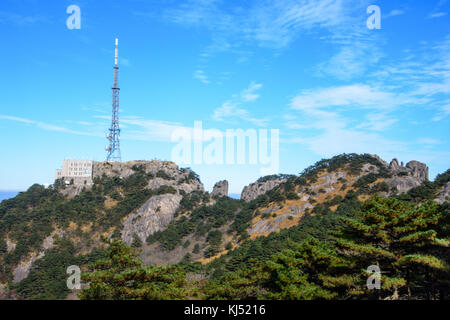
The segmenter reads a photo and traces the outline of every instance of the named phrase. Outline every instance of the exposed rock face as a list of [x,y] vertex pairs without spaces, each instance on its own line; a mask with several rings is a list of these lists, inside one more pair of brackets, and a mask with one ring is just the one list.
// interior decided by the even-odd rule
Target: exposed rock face
[[153,196],[140,208],[136,212],[132,214],[125,220],[122,235],[122,239],[125,243],[130,244],[133,242],[135,235],[139,237],[143,243],[145,242],[147,237],[157,231],[164,229],[170,222],[173,218],[175,213],[179,206],[182,196],[177,194],[165,194],[163,195]]
[[41,250],[37,253],[33,253],[29,256],[27,260],[23,261],[17,265],[13,272],[13,282],[15,283],[19,282],[27,277],[29,273],[34,262],[40,259],[45,256],[45,250],[50,249],[54,247],[54,238],[56,234],[60,237],[64,236],[64,232],[59,231],[53,231],[49,236],[44,239],[42,245]]
[[135,236],[139,237],[142,242],[145,242],[148,236],[167,227],[179,206],[183,193],[188,194],[195,191],[204,191],[203,184],[196,179],[189,179],[189,170],[180,170],[176,164],[172,162],[160,161],[133,161],[125,163],[99,163],[99,171],[95,171],[96,162],[94,166],[95,175],[110,174],[126,177],[134,173],[133,166],[141,166],[145,172],[153,174],[155,177],[149,180],[148,188],[155,190],[163,186],[169,186],[176,190],[175,194],[170,193],[151,197],[144,205],[135,212],[129,215],[124,222],[124,227],[122,233],[122,240],[129,245],[133,242]]
[[[94,162],[93,167],[93,178],[99,178],[105,175],[108,177],[115,177],[126,178],[137,172],[133,169],[137,167],[142,167],[145,173],[150,173],[156,176],[151,182],[149,188],[157,188],[163,185],[172,186],[182,184],[184,185],[176,189],[182,189],[188,193],[194,190],[204,190],[203,186],[200,181],[194,179],[186,180],[189,175],[189,171],[186,169],[180,169],[175,163],[168,161],[162,161],[154,160],[152,161],[140,161],[118,162]],[[60,191],[64,195],[72,197],[81,193],[84,189],[88,189],[92,187],[92,183],[74,183],[73,185],[69,185]],[[158,175],[170,178],[168,180],[157,176]]]
[[436,200],[437,202],[441,204],[445,202],[446,201],[450,201],[448,200],[450,197],[450,182],[447,182],[443,189],[438,195],[438,197]]
[[[260,234],[269,233],[277,231],[281,229],[281,225],[284,221],[290,217],[296,217],[299,213],[304,212],[308,208],[310,209],[314,207],[309,203],[305,203],[303,204],[297,205],[290,207],[290,211],[286,213],[279,214],[275,219],[271,220],[261,220],[256,223],[253,227],[248,230],[249,235],[255,234]],[[279,207],[270,208],[261,212],[262,214],[267,213],[272,213],[278,211]]]
[[217,196],[221,197],[224,196],[228,196],[228,182],[227,180],[223,180],[218,182],[214,185],[213,190],[211,194],[213,196]]
[[[344,171],[338,171],[334,172],[328,173],[320,177],[321,183],[318,183],[310,187],[311,190],[318,190],[322,189],[327,193],[331,192],[335,190],[335,188],[333,185],[337,183],[339,179],[343,179],[347,178],[347,173]],[[300,196],[302,197],[305,195],[303,194]]]
[[423,182],[428,180],[428,167],[423,163],[414,160],[412,161],[411,161],[406,164],[406,168],[410,170],[409,171],[410,175],[418,179]]
[[428,179],[428,167],[423,163],[414,160],[407,163],[406,166],[403,166],[403,162],[399,166],[398,160],[394,158],[389,165],[389,168],[394,177],[389,179],[385,181],[389,186],[391,188],[396,188],[399,194],[404,193],[415,187],[420,186],[422,182],[427,181]]
[[241,194],[241,199],[245,200],[243,201],[249,202],[257,198],[258,196],[263,194],[271,190],[276,187],[282,183],[288,181],[285,179],[271,179],[273,180],[269,180],[262,182],[258,182],[258,181],[249,185],[245,187],[244,188]]
[[186,193],[190,193],[194,191],[204,191],[204,187],[203,187],[202,183],[196,180],[192,180],[189,182],[180,182],[180,180],[170,180],[158,177],[155,177],[149,181],[148,188],[151,189],[155,189],[155,190],[161,187],[162,186],[169,186],[174,188],[174,189],[178,191],[182,190]]
[[104,174],[110,177],[117,176],[125,178],[136,172],[133,169],[134,166],[141,166],[147,174],[148,173],[156,174],[160,171],[174,179],[177,180],[188,175],[187,170],[180,170],[178,166],[174,163],[169,161],[162,161],[154,160],[152,161],[140,161],[118,162],[94,162],[93,178],[100,177]]
[[8,253],[14,250],[16,246],[16,243],[7,238],[6,241],[7,247],[7,251]]
[[44,252],[39,252],[36,256],[36,254],[31,255],[26,261],[23,261],[14,269],[13,274],[13,283],[15,283],[19,282],[27,277],[30,271],[31,267],[35,261],[43,257],[44,257]]
[[392,171],[398,171],[400,168],[398,161],[395,157],[390,163],[389,165],[389,169]]
[[408,175],[418,179],[423,182],[424,181],[428,180],[428,168],[425,164],[415,160],[411,161],[406,164],[406,166],[403,166],[403,162],[402,161],[400,166],[398,163],[398,160],[394,158],[389,165],[389,168],[392,173],[397,175],[400,174]]
[[388,179],[385,181],[390,188],[390,189],[395,188],[396,188],[398,193],[402,194],[407,192],[411,189],[417,187],[421,185],[421,181],[418,179],[414,177],[408,176],[395,176],[395,177]]

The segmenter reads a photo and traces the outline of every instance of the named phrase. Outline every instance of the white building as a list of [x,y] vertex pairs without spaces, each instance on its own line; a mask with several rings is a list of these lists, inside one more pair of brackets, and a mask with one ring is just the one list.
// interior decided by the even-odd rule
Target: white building
[[90,181],[92,179],[93,167],[93,161],[87,160],[63,160],[62,169],[57,169],[55,175],[55,180],[63,178],[67,179],[86,180]]

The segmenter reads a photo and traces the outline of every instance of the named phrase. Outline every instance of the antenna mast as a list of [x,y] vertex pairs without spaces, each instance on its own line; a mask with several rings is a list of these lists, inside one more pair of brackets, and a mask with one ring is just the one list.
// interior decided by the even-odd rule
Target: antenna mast
[[115,55],[114,78],[114,82],[112,90],[112,119],[111,126],[109,130],[109,134],[107,134],[107,138],[109,142],[109,146],[106,147],[107,155],[106,161],[121,161],[120,142],[119,114],[119,93],[120,89],[118,86],[118,38],[115,38]]

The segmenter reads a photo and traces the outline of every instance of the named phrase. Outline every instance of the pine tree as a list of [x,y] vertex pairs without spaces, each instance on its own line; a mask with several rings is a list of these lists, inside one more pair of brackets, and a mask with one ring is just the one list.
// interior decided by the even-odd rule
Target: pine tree
[[93,271],[82,275],[83,282],[88,282],[88,288],[83,288],[79,295],[80,299],[93,300],[99,299],[106,300],[124,300],[145,299],[156,300],[183,299],[192,296],[193,292],[188,287],[186,280],[185,274],[176,266],[161,267],[157,266],[144,266],[142,262],[137,256],[138,250],[134,248],[127,246],[117,239],[111,240],[104,239],[108,244],[107,258],[96,262],[92,267]]
[[[443,221],[448,221],[448,210],[444,210],[437,203],[430,201],[419,205],[398,200],[394,198],[383,198],[377,196],[365,202],[359,215],[355,218],[343,217],[344,227],[336,233],[338,246],[343,257],[349,259],[354,276],[357,276],[356,289],[351,294],[356,295],[364,295],[370,298],[385,298],[391,295],[396,296],[400,293],[411,296],[412,290],[417,294],[424,293],[428,298],[440,291],[439,296],[443,298],[448,287],[449,271],[448,257],[449,236],[440,225]],[[371,264],[379,267],[381,271],[381,290],[371,290],[367,288],[366,283],[367,279],[371,274],[366,271]]]
[[211,299],[267,299],[298,300],[321,299],[333,299],[347,291],[354,281],[351,277],[344,274],[340,271],[346,268],[347,264],[346,260],[338,256],[335,251],[326,244],[313,238],[309,238],[299,244],[293,244],[294,249],[286,249],[274,255],[268,260],[263,262],[251,261],[251,265],[237,270],[237,272],[228,273],[218,281],[211,281],[205,288],[205,295]]

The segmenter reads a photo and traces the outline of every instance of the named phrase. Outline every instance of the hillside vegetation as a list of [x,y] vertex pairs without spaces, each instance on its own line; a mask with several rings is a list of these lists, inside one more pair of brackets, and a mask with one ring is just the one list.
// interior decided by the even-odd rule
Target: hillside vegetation
[[[276,180],[283,182],[248,201],[213,196],[199,188],[199,176],[187,169],[167,169],[167,164],[133,165],[128,175],[106,174],[95,178],[93,186],[74,193],[60,181],[48,188],[36,185],[14,198],[0,203],[0,279],[5,297],[31,299],[63,299],[71,292],[65,287],[66,269],[69,265],[79,265],[84,272],[84,282],[91,284],[78,295],[84,299],[345,299],[351,298],[398,299],[442,299],[449,296],[449,204],[434,201],[450,180],[450,169],[431,182],[416,176],[416,170],[396,171],[377,157],[370,155],[345,154],[317,162],[297,175],[281,175],[262,177],[256,182],[262,184]],[[367,290],[368,266],[377,266],[382,270],[381,290]],[[133,237],[129,238],[130,230],[135,230]],[[167,200],[176,207],[167,207]]]

